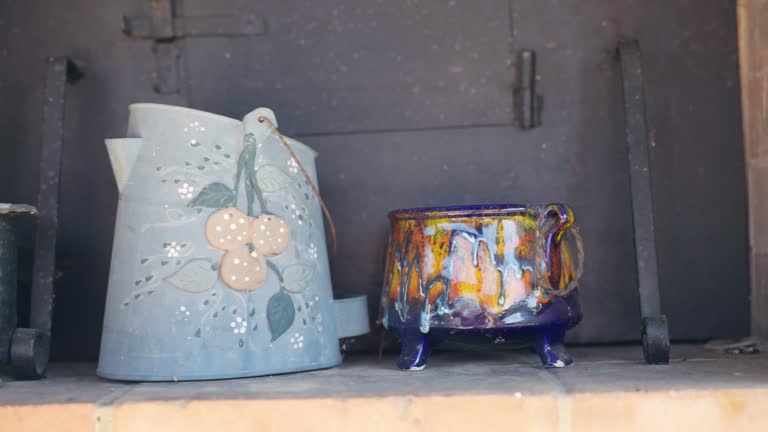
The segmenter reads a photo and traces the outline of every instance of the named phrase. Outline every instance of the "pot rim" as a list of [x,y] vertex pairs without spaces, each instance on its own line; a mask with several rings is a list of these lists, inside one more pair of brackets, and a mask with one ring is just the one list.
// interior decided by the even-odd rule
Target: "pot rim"
[[389,212],[389,218],[393,220],[414,219],[451,218],[465,217],[498,216],[515,215],[526,214],[530,211],[534,210],[533,206],[520,204],[480,204],[476,205],[464,205],[398,209]]

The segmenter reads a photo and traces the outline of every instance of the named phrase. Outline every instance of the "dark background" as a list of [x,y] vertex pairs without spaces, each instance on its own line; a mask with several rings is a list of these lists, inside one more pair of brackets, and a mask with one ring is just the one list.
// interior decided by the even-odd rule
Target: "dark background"
[[[620,76],[614,50],[621,37],[638,37],[644,57],[662,300],[675,340],[747,335],[749,323],[745,184],[739,94],[735,1],[711,0],[384,0],[242,0],[177,2],[179,15],[255,14],[265,19],[267,31],[263,36],[231,38],[187,38],[175,42],[181,52],[182,86],[178,95],[158,95],[153,92],[155,65],[151,42],[127,38],[121,31],[121,15],[147,14],[148,0],[0,1],[0,201],[34,203],[37,191],[45,57],[70,54],[84,62],[86,79],[68,90],[58,255],[63,264],[57,286],[53,355],[58,359],[93,359],[97,358],[117,193],[102,138],[124,135],[128,103],[146,101],[189,106],[239,118],[260,105],[274,108],[283,131],[319,150],[320,185],[339,229],[340,250],[333,272],[336,293],[369,293],[374,317],[382,273],[387,211],[395,208],[455,204],[565,201],[573,206],[584,237],[587,261],[580,292],[585,320],[569,334],[572,342],[635,341],[639,336],[639,306],[636,285]],[[517,52],[525,48],[536,50],[539,60],[539,89],[544,98],[543,126],[530,132],[516,128],[513,107]],[[31,248],[32,225],[21,223],[21,243]]]

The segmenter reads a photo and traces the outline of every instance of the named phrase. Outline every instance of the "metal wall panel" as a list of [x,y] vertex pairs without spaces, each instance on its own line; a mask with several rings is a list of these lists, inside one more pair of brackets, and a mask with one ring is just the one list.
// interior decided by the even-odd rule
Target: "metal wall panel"
[[[293,133],[318,150],[321,188],[339,225],[340,255],[333,270],[336,292],[369,292],[376,299],[381,277],[387,211],[396,207],[489,202],[564,200],[574,205],[585,238],[587,257],[582,293],[585,321],[571,334],[574,342],[637,340],[639,311],[635,286],[628,175],[623,130],[620,78],[612,50],[624,35],[638,36],[644,54],[648,116],[654,142],[652,158],[663,306],[670,318],[672,337],[690,339],[748,333],[748,286],[744,170],[740,128],[734,3],[717,0],[585,1],[554,0],[422,1],[185,0],[178,12],[187,15],[254,13],[267,21],[266,35],[232,38],[191,38],[180,41],[183,77],[182,94],[161,97],[151,92],[155,62],[149,41],[129,40],[120,31],[121,15],[141,12],[146,5],[142,0],[0,1],[0,145],[0,201],[32,202],[36,196],[44,63],[45,56],[69,54],[84,60],[87,77],[70,91],[67,110],[59,256],[70,263],[59,280],[54,329],[54,357],[72,359],[95,359],[100,331],[117,197],[102,139],[123,134],[129,102],[144,101],[183,104],[240,118],[255,106],[273,106],[286,133]],[[538,51],[540,91],[544,96],[543,126],[528,133],[511,126],[515,51],[526,47]],[[21,241],[31,245],[28,226]]]
[[269,106],[280,113],[280,122],[289,133],[309,134],[372,130],[387,130],[510,123],[512,118],[512,78],[508,5],[506,0],[488,0],[479,2],[432,0],[392,0],[385,2],[338,0],[320,3],[310,0],[266,0],[261,2],[219,1],[214,11],[209,1],[186,1],[184,13],[190,15],[208,14],[229,8],[262,16],[268,21],[268,34],[262,37],[190,39],[186,45],[187,67],[190,77],[188,88],[191,103],[204,109],[238,117],[256,104]]

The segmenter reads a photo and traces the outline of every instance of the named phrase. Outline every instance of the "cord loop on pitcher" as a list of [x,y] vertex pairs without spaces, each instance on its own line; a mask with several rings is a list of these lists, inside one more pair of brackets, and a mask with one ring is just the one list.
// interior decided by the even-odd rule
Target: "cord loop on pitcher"
[[320,204],[323,212],[328,222],[332,240],[331,261],[335,261],[337,250],[337,236],[334,222],[326,205],[320,194],[319,190],[310,177],[306,170],[293,151],[285,138],[274,125],[270,119],[264,116],[260,116],[257,120],[261,123],[266,123],[279,139],[282,144],[296,163],[303,174],[308,183],[312,189]]

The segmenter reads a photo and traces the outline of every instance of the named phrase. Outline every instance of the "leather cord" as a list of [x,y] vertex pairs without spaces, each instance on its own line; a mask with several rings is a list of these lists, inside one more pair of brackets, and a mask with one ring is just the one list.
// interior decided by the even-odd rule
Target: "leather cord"
[[318,189],[301,163],[287,142],[285,138],[268,118],[261,115],[257,120],[262,123],[266,123],[275,134],[297,164],[312,189],[320,204],[323,212],[329,224],[329,227],[332,239],[332,244],[331,261],[335,261],[337,250],[337,236],[334,222],[326,205],[320,194]]

